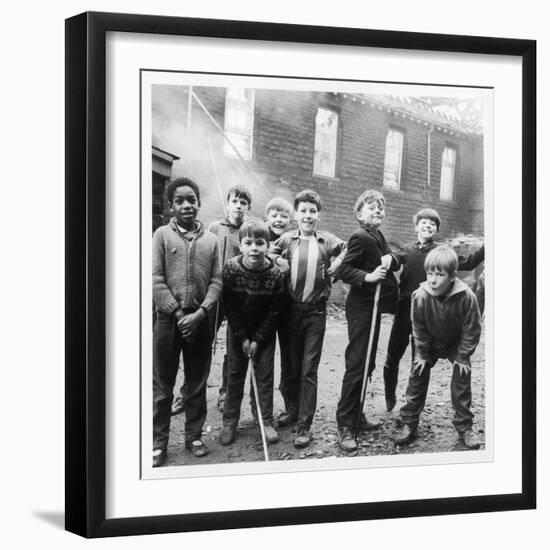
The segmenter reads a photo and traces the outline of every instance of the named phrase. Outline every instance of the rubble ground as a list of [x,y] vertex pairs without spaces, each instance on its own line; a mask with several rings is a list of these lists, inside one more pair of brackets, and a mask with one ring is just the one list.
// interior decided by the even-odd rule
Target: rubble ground
[[[402,447],[394,444],[400,406],[404,405],[404,398],[411,362],[410,345],[401,362],[397,392],[398,402],[393,411],[386,412],[382,371],[393,316],[383,315],[375,369],[368,387],[365,410],[368,418],[381,420],[380,429],[360,434],[358,450],[352,453],[345,453],[338,447],[335,416],[344,370],[344,351],[347,344],[347,329],[343,308],[329,304],[323,352],[319,368],[317,409],[311,430],[313,437],[312,443],[304,449],[295,448],[294,443],[294,427],[278,428],[280,442],[268,446],[270,460],[288,460],[321,459],[327,457],[339,457],[465,451],[464,445],[458,441],[452,422],[453,412],[450,397],[451,363],[440,360],[432,370],[429,390],[425,408],[421,417],[417,437],[411,444]],[[217,408],[218,391],[221,375],[221,366],[225,349],[225,325],[220,329],[207,390],[208,414],[203,430],[203,440],[210,449],[210,455],[195,459],[184,447],[184,413],[172,417],[167,466],[264,461],[264,455],[259,426],[252,417],[249,401],[249,375],[247,379],[236,440],[231,445],[222,446],[218,439],[222,426],[222,417]],[[483,333],[481,341],[472,358],[472,410],[474,414],[474,431],[478,432],[484,450],[485,420],[485,341]],[[278,351],[275,360],[274,417],[283,410],[282,398],[277,388],[279,381]],[[183,377],[181,367],[176,381],[175,392],[179,391]]]

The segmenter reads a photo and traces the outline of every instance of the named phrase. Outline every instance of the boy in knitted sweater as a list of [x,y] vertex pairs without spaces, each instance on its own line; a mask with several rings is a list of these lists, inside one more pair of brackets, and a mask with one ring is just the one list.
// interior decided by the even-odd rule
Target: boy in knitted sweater
[[206,416],[206,384],[209,374],[211,358],[211,343],[208,313],[215,305],[221,293],[221,270],[216,236],[206,231],[202,223],[195,219],[200,206],[200,191],[196,183],[186,178],[178,178],[167,186],[168,205],[174,216],[167,225],[157,229],[153,236],[152,252],[153,276],[153,300],[158,314],[153,333],[153,467],[161,466],[166,459],[169,436],[173,389],[179,364],[180,354],[182,354],[187,393],[185,403],[185,445],[194,457],[200,457],[208,454],[208,449],[202,440],[202,429]]
[[223,414],[223,427],[220,436],[220,444],[227,445],[232,443],[235,437],[243,395],[244,385],[250,359],[252,360],[257,382],[258,396],[267,442],[274,443],[278,441],[278,435],[273,426],[273,359],[276,335],[275,330],[281,305],[284,286],[284,276],[267,255],[269,240],[269,233],[265,223],[259,220],[251,220],[243,223],[239,231],[241,255],[227,261],[223,269],[223,299],[228,321],[228,373],[227,388]]

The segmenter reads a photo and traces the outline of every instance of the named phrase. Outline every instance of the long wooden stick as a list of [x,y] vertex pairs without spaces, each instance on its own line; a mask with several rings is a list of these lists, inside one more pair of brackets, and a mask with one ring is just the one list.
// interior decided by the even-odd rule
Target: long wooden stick
[[269,461],[269,457],[268,452],[262,413],[260,406],[259,400],[259,396],[256,379],[253,361],[249,358],[249,367],[251,374],[251,379],[255,396],[257,416],[260,427],[261,434],[264,453],[265,461]]
[[[216,303],[216,309],[214,331],[214,337],[212,349],[212,355],[216,354],[217,342],[217,336],[219,328],[218,325],[221,296]],[[222,269],[225,261],[226,250],[227,242],[227,235],[224,235],[223,242],[221,258]]]
[[376,287],[374,301],[371,324],[370,328],[366,362],[364,370],[361,393],[361,399],[355,424],[355,437],[357,438],[359,431],[360,421],[364,406],[367,386],[368,378],[368,373],[371,359],[374,336],[376,329],[378,308],[381,288],[381,281],[378,282]]

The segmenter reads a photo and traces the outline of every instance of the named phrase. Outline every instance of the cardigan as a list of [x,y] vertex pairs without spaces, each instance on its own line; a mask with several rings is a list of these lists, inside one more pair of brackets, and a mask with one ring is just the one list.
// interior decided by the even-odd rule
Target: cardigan
[[168,224],[157,229],[153,236],[152,250],[153,280],[153,300],[158,311],[170,314],[179,308],[195,310],[202,307],[208,310],[216,303],[220,296],[222,284],[217,237],[211,233],[205,231],[202,223],[197,221],[194,230],[184,233],[180,232],[177,227],[176,219],[172,218]]

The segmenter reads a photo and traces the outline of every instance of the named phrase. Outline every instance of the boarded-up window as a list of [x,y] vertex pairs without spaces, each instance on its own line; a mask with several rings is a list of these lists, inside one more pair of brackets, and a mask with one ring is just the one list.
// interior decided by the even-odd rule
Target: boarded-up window
[[396,129],[390,128],[386,137],[385,154],[384,169],[383,186],[392,189],[400,189],[404,138],[404,133]]
[[338,113],[327,108],[319,107],[317,113],[315,124],[314,161],[313,174],[328,177],[335,177],[338,127]]
[[[250,89],[236,88],[228,88],[226,93],[225,116],[225,131],[228,138],[244,159],[250,160],[252,156],[254,116],[254,90]],[[224,139],[224,153],[229,156],[238,156],[234,148]]]
[[455,177],[456,167],[457,151],[454,147],[445,146],[442,156],[441,176],[440,193],[440,200],[450,201],[454,199],[455,193]]

